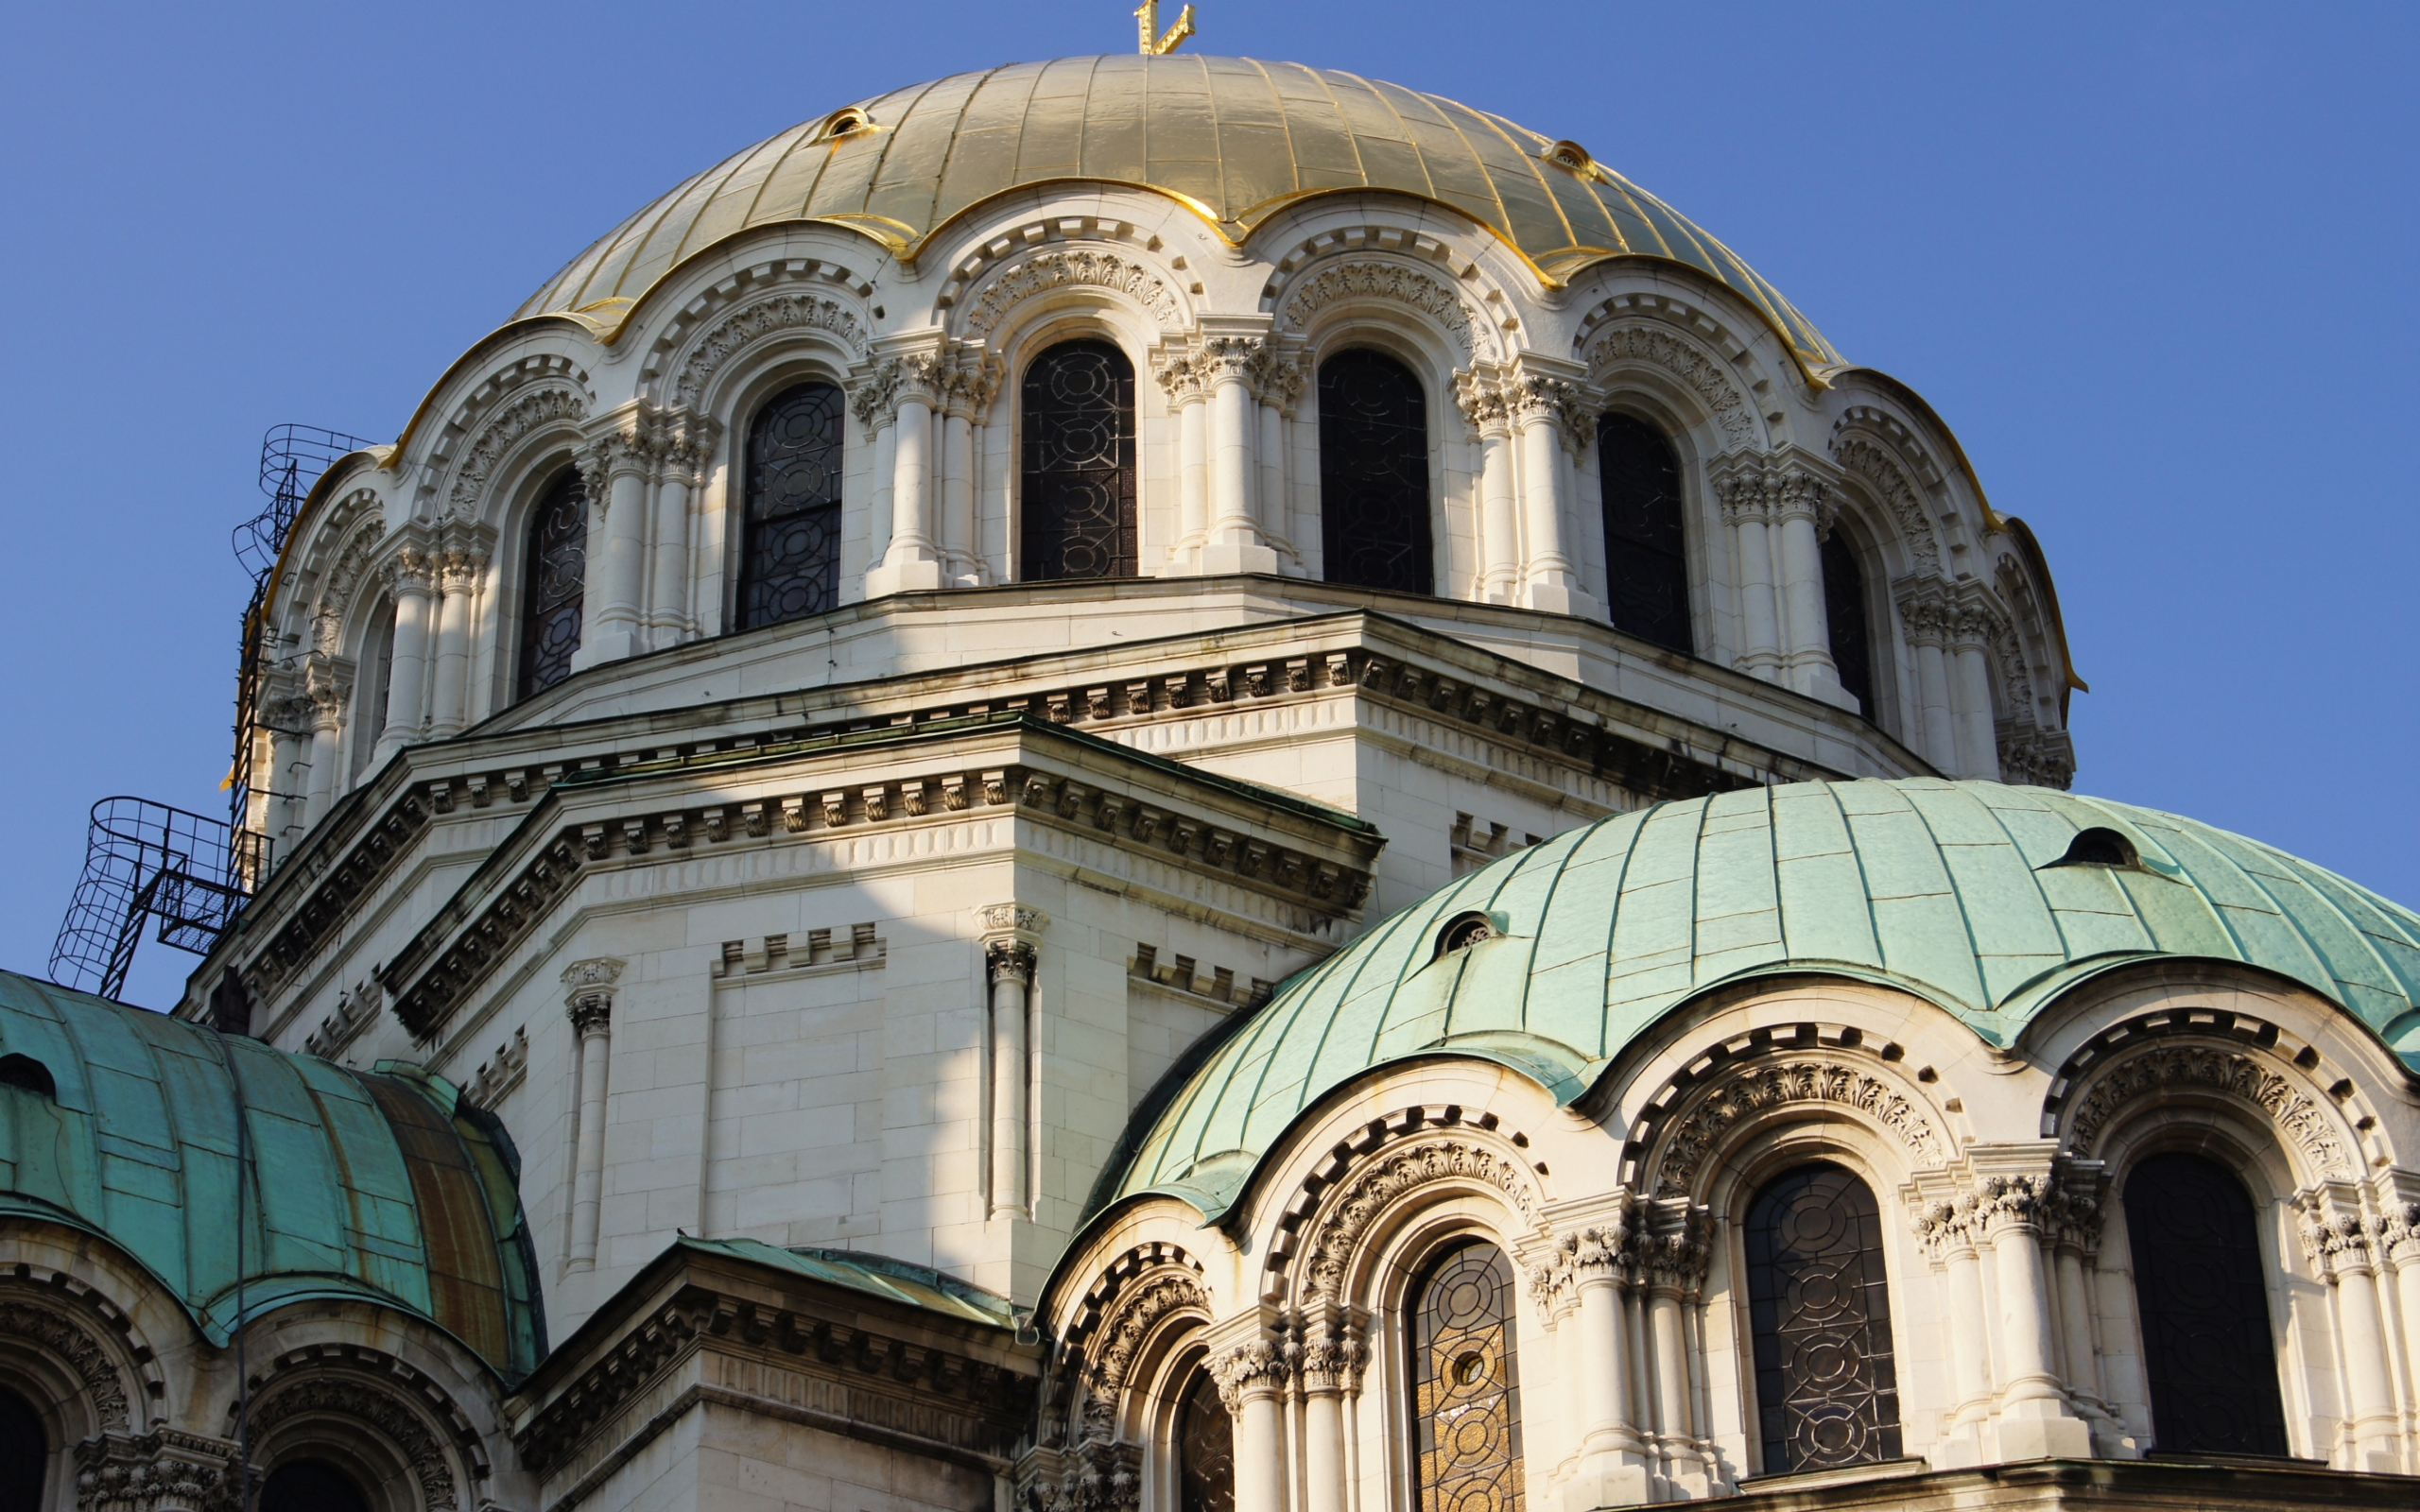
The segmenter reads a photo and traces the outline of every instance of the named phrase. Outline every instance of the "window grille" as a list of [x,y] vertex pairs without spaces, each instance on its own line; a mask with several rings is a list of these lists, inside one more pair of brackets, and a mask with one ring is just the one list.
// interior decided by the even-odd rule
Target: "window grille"
[[1233,1421],[1207,1370],[1197,1370],[1179,1407],[1176,1436],[1178,1454],[1180,1512],[1234,1512]]
[[2252,1198],[2231,1173],[2198,1156],[2171,1152],[2147,1158],[2127,1177],[2124,1204],[2157,1451],[2283,1456],[2288,1453],[2273,1336]]
[[1513,1273],[1502,1250],[1487,1243],[1469,1243],[1437,1259],[1413,1288],[1410,1311],[1410,1370],[1419,1512],[1521,1512],[1524,1495],[1515,1344]]
[[581,475],[576,468],[566,467],[543,494],[529,526],[521,642],[521,662],[518,696],[526,699],[565,679],[581,640],[586,566],[588,502]]
[[1375,351],[1352,349],[1322,363],[1319,375],[1321,502],[1325,580],[1339,584],[1425,594],[1434,593],[1426,397],[1418,379],[1402,364]]
[[1063,342],[1044,352],[1027,370],[1021,388],[1023,449],[1022,576],[1028,580],[1136,576],[1139,559],[1136,517],[1134,383],[1132,365],[1119,349],[1107,341],[1085,339]]
[[1871,642],[1863,576],[1854,549],[1836,526],[1824,539],[1821,550],[1828,633],[1833,661],[1841,687],[1858,700],[1861,711],[1869,720],[1876,714],[1872,692]]
[[1692,651],[1680,466],[1671,444],[1656,427],[1627,414],[1606,414],[1599,426],[1599,471],[1612,621],[1617,628],[1681,652]]
[[736,628],[747,629],[826,612],[837,606],[839,557],[839,522],[843,469],[843,395],[830,383],[809,382],[777,394],[756,414],[748,438],[743,540]]
[[1888,1295],[1876,1203],[1865,1182],[1838,1166],[1818,1163],[1789,1172],[1765,1188],[1750,1208],[1746,1238],[1756,1398],[1766,1473],[1818,1469],[1896,1459],[1902,1452]]

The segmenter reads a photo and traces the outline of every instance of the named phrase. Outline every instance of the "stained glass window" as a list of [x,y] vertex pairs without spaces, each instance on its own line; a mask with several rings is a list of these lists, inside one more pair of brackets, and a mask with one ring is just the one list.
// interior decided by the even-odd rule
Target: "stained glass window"
[[580,644],[586,566],[588,502],[579,472],[566,467],[541,497],[529,525],[525,580],[518,696],[527,698],[569,676],[572,658]]
[[1455,1247],[1432,1263],[1411,1291],[1409,1356],[1419,1512],[1521,1512],[1524,1493],[1515,1347],[1514,1276],[1505,1254],[1494,1245],[1476,1242]]
[[1197,1370],[1180,1405],[1176,1428],[1180,1488],[1179,1512],[1234,1512],[1233,1427],[1231,1418],[1207,1370]]
[[0,1512],[42,1512],[48,1454],[46,1436],[40,1418],[29,1404],[11,1392],[0,1389]]
[[1616,628],[1683,652],[1692,650],[1679,461],[1668,439],[1654,426],[1627,414],[1606,414],[1599,426],[1599,470],[1612,620]]
[[748,438],[742,555],[735,629],[748,629],[824,612],[836,607],[839,558],[839,522],[843,460],[841,390],[830,383],[809,382],[785,390],[764,405],[752,423]]
[[1135,477],[1134,379],[1132,364],[1116,345],[1082,338],[1048,348],[1026,371],[1020,398],[1023,432],[1022,576],[1028,579],[1133,577],[1138,572]]
[[1325,580],[1354,586],[1426,594],[1434,593],[1426,397],[1419,381],[1403,364],[1378,352],[1354,349],[1322,362],[1319,373],[1321,505]]
[[1837,527],[1826,536],[1820,551],[1831,655],[1842,688],[1859,700],[1861,712],[1870,719],[1875,713],[1872,691],[1871,646],[1863,576],[1854,549]]
[[1902,1452],[1888,1294],[1876,1202],[1864,1181],[1836,1165],[1818,1163],[1792,1170],[1763,1189],[1750,1208],[1746,1239],[1756,1399],[1766,1472],[1807,1470],[1894,1459]]
[[2152,1156],[2127,1177],[2124,1202],[2153,1422],[2153,1449],[2170,1452],[2212,1452],[2281,1456],[2288,1453],[2263,1271],[2251,1197],[2231,1173],[2197,1155],[2171,1153]]

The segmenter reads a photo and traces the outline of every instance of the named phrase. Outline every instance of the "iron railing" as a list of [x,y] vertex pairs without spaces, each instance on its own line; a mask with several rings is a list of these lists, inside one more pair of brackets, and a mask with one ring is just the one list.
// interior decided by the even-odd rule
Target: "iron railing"
[[148,799],[121,796],[102,799],[93,806],[85,866],[50,955],[50,976],[60,985],[114,998],[121,991],[147,922],[156,920],[156,939],[182,950],[206,955],[256,886],[269,857],[268,837]]

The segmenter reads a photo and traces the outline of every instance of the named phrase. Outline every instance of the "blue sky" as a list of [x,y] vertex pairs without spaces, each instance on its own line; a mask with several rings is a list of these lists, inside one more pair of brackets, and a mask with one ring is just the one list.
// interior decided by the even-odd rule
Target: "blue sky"
[[[2086,694],[2074,702],[2080,791],[2172,809],[2267,840],[2419,905],[2412,666],[2420,552],[2410,392],[2420,94],[2402,75],[2420,47],[2420,7],[2106,6],[1341,6],[1202,0],[1198,49],[1336,66],[1458,98],[1585,146],[1718,234],[1793,299],[1849,357],[1911,383],[1959,433],[1996,507],[2032,524],[2054,567]],[[0,966],[40,974],[81,862],[87,805],[121,791],[218,813],[244,578],[226,536],[261,503],[252,483],[260,432],[285,420],[391,438],[444,367],[590,241],[674,181],[779,129],[892,86],[1008,60],[1131,48],[1123,0],[1049,5],[518,5],[27,7],[0,57],[0,281],[10,299],[0,358],[0,494],[14,576],[0,607],[3,783],[18,816],[0,895]],[[194,958],[147,944],[128,995],[164,1006]]]

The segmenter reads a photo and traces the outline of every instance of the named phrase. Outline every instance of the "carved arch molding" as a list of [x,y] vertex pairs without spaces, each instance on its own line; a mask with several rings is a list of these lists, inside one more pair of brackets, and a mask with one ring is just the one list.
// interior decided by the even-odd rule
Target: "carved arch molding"
[[465,518],[475,518],[496,467],[514,444],[536,430],[550,425],[577,426],[586,415],[586,404],[579,392],[550,384],[519,396],[489,418],[458,467],[448,497],[452,512]]
[[1734,1064],[1683,1087],[1670,1088],[1656,1100],[1655,1126],[1634,1142],[1650,1156],[1641,1168],[1651,1173],[1654,1197],[1700,1199],[1719,1158],[1739,1126],[1772,1112],[1829,1108],[1853,1109],[1902,1147],[1912,1167],[1939,1166],[1952,1158],[1951,1144],[1918,1100],[1872,1068],[1845,1059],[1791,1057]]
[[1211,1310],[1210,1297],[1192,1271],[1178,1265],[1162,1265],[1120,1292],[1104,1322],[1087,1340],[1077,1427],[1085,1437],[1108,1439],[1116,1436],[1119,1407],[1143,1351],[1169,1318],[1190,1312],[1207,1322]]
[[75,1320],[50,1309],[22,1300],[0,1301],[0,1339],[30,1344],[65,1362],[79,1379],[95,1420],[105,1432],[130,1432],[130,1404],[121,1371],[96,1338]]
[[784,293],[748,304],[715,324],[695,343],[673,380],[671,397],[677,407],[695,406],[723,366],[752,344],[782,334],[799,331],[823,331],[856,357],[865,356],[871,339],[854,309],[838,300],[808,293]]
[[1610,370],[1627,362],[1649,364],[1669,373],[1694,393],[1723,434],[1726,449],[1754,449],[1757,438],[1757,420],[1724,366],[1702,349],[1668,329],[1644,322],[1615,327],[1596,338],[1588,350],[1587,366],[1593,381],[1603,383]]
[[2281,1140],[2300,1153],[2312,1175],[2330,1180],[2358,1179],[2360,1163],[2323,1106],[2249,1053],[2215,1046],[2184,1043],[2150,1046],[2103,1068],[2072,1105],[2065,1143],[2079,1157],[2092,1153],[2108,1131],[2142,1104],[2177,1093],[2216,1096],[2257,1113],[2275,1128]]
[[1387,261],[1368,260],[1329,263],[1288,289],[1280,305],[1280,330],[1300,335],[1322,308],[1346,299],[1370,299],[1394,303],[1425,314],[1447,331],[1471,361],[1498,355],[1492,335],[1483,342],[1478,335],[1486,326],[1454,288],[1422,271]]
[[[1524,1164],[1515,1155],[1473,1139],[1430,1139],[1396,1147],[1369,1159],[1340,1182],[1305,1183],[1307,1194],[1317,1205],[1305,1213],[1299,1203],[1280,1223],[1311,1228],[1298,1284],[1304,1305],[1343,1302],[1352,1262],[1384,1216],[1418,1189],[1446,1183],[1492,1189],[1533,1228],[1539,1225],[1540,1197]],[[1278,1273],[1291,1248],[1283,1244],[1272,1246],[1270,1270]],[[1272,1274],[1269,1291],[1282,1291],[1282,1274]],[[1322,1193],[1340,1184],[1341,1189],[1331,1200],[1318,1201]]]
[[299,1418],[325,1418],[342,1426],[339,1432],[354,1433],[365,1426],[383,1438],[404,1458],[420,1488],[423,1505],[434,1512],[459,1507],[456,1475],[435,1433],[416,1412],[375,1385],[333,1375],[305,1376],[275,1390],[252,1409],[251,1423],[254,1435],[265,1435],[281,1425]]
[[1004,323],[1016,306],[1030,299],[1058,291],[1088,289],[1125,295],[1166,328],[1181,318],[1177,300],[1165,280],[1146,266],[1104,249],[1048,249],[1009,264],[985,287],[964,316],[964,330],[969,336],[985,337]]

